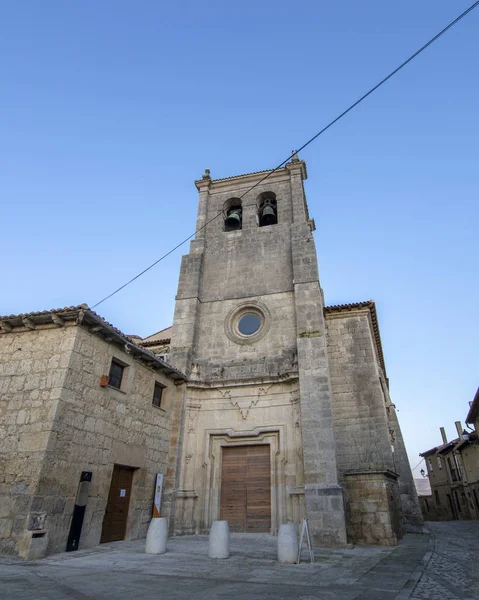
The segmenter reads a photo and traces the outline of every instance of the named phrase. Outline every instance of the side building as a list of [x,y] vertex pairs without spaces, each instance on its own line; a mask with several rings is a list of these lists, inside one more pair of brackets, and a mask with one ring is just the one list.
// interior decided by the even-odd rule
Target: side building
[[455,423],[458,437],[448,442],[443,426],[440,429],[443,443],[420,454],[425,459],[431,490],[431,495],[423,499],[421,503],[424,519],[429,520],[456,520],[479,519],[479,442],[477,430],[479,423],[479,389],[472,403],[465,423],[473,426],[470,431],[463,430],[460,420]]
[[162,515],[169,516],[175,510],[171,495],[177,479],[176,460],[182,410],[185,378],[181,373],[110,325],[85,305],[61,309],[0,318],[0,553],[34,559],[56,552],[94,546],[101,542],[144,537],[151,517],[156,474],[164,474]]

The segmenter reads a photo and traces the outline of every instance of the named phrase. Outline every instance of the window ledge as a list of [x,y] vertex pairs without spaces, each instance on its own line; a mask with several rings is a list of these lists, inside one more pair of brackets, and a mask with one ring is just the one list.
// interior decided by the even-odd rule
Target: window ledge
[[151,406],[156,409],[161,411],[165,413],[167,412],[166,409],[160,406],[159,406],[152,404]]
[[120,389],[115,387],[116,386],[107,385],[108,388],[120,393],[126,395],[126,391]]

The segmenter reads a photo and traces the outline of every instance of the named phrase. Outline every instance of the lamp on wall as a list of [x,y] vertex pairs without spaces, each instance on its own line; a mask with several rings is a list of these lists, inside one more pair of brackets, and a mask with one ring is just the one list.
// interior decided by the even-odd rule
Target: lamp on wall
[[420,472],[422,476],[423,477],[427,477],[427,475],[424,469],[421,469]]

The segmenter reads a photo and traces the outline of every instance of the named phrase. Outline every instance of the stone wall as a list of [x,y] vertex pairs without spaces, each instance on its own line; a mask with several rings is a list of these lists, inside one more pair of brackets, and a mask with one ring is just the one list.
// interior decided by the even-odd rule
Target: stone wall
[[[170,435],[173,425],[177,442],[183,390],[164,375],[147,368],[117,346],[107,343],[81,327],[67,326],[20,333],[10,333],[0,336],[7,377],[7,390],[2,396],[2,409],[7,415],[9,442],[4,457],[8,479],[2,489],[10,510],[3,522],[4,538],[1,551],[28,555],[32,531],[25,530],[33,516],[37,516],[48,539],[47,553],[57,552],[65,549],[81,471],[93,471],[92,480],[79,548],[98,545],[114,463],[135,468],[126,537],[130,540],[144,536],[151,516],[155,474],[166,474],[165,489],[173,488],[176,474],[175,445],[170,450]],[[126,366],[121,390],[100,386],[101,377],[108,374],[112,357],[119,358]],[[151,405],[155,380],[165,385],[161,409]],[[171,492],[163,505],[165,514],[171,510]]]
[[334,315],[327,315],[328,351],[332,386],[334,395],[333,404],[334,425],[337,448],[337,460],[340,473],[353,469],[395,470],[390,438],[385,400],[381,385],[379,368],[370,326],[369,309],[356,311]]
[[[349,507],[352,500],[349,496],[354,488],[352,480],[346,482],[345,473],[353,471],[390,472],[399,475],[393,495],[397,499],[389,507],[395,512],[390,515],[391,523],[397,518],[400,524],[395,529],[395,535],[400,533],[405,525],[411,528],[422,527],[423,520],[394,404],[391,402],[374,337],[370,308],[327,314],[328,344],[331,378],[334,395],[333,410],[338,465],[341,481],[347,485]],[[348,513],[348,534],[352,540],[365,542],[366,538],[362,539],[354,537],[362,531],[352,519],[358,519]],[[361,498],[366,498],[368,478],[364,475],[365,485],[361,484]],[[383,526],[378,513],[377,527],[380,531]],[[375,484],[370,487],[374,501]],[[366,519],[370,521],[375,516],[372,512]]]
[[389,473],[371,470],[363,473],[346,473],[344,479],[347,492],[347,518],[348,534],[352,540],[362,543],[380,545],[395,545],[402,536],[401,521],[396,515],[400,514],[399,499],[396,477]]
[[[172,335],[170,359],[174,366],[190,375],[191,363],[205,363],[234,361],[263,363],[263,370],[266,375],[272,370],[265,364],[271,355],[271,368],[277,368],[273,361],[288,359],[286,355],[292,353],[295,343],[295,318],[291,295],[293,286],[290,225],[292,220],[291,189],[288,172],[277,173],[242,199],[243,213],[242,230],[223,232],[224,220],[221,214],[198,233],[190,248],[190,253],[182,258]],[[258,300],[270,295],[276,318],[281,320],[282,327],[273,332],[258,350],[255,357],[248,356],[247,347],[242,349],[230,342],[225,334],[225,318],[229,309],[249,299]],[[200,197],[197,223],[199,227],[223,211],[224,205],[230,198],[241,196],[260,177],[246,176],[228,182],[205,180],[197,182]],[[257,197],[265,191],[272,191],[277,195],[278,224],[271,227],[257,227]],[[234,367],[229,376],[236,377],[238,372]],[[210,376],[204,369],[201,377],[206,378]],[[211,376],[215,377],[213,367]]]
[[384,395],[391,443],[394,451],[393,456],[395,472],[399,475],[398,484],[400,503],[400,509],[402,513],[403,522],[405,531],[414,532],[422,532],[424,520],[406,449],[399,422],[395,405],[391,401],[388,388],[383,373],[381,373],[381,382]]
[[465,476],[465,493],[468,501],[470,518],[475,519],[479,519],[479,442],[476,437],[473,443],[464,446],[460,451],[461,458]]
[[[234,380],[275,375],[297,369],[295,340],[296,334],[294,311],[294,298],[292,292],[288,292],[255,297],[254,302],[262,307],[267,317],[269,330],[266,336],[260,339],[254,344],[240,344],[230,339],[224,331],[230,312],[243,303],[249,304],[253,299],[244,298],[240,301],[229,299],[222,302],[203,302],[199,310],[199,317],[197,325],[197,342],[195,352],[195,363],[199,370],[195,377],[204,380]],[[278,323],[283,324],[279,328]]]
[[[20,551],[19,546],[27,526],[33,498],[37,490],[46,453],[54,448],[56,435],[52,429],[65,379],[68,373],[69,359],[75,339],[75,330],[55,328],[0,335],[0,549],[2,553],[15,554]],[[38,526],[42,528],[44,515],[39,514]],[[35,512],[42,512],[36,507],[32,507]]]

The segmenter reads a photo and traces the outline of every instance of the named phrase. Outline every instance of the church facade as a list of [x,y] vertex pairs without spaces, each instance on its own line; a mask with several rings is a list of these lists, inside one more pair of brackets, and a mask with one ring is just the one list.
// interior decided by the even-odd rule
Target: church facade
[[164,476],[161,515],[169,518],[171,534],[208,533],[213,520],[228,520],[231,531],[277,533],[280,524],[308,519],[315,544],[341,547],[349,543],[396,544],[406,527],[421,527],[422,517],[395,409],[390,397],[374,301],[326,307],[319,280],[313,230],[303,186],[307,165],[295,156],[291,162],[271,174],[267,171],[213,180],[208,171],[196,184],[199,194],[197,233],[181,266],[173,326],[144,339],[123,334],[85,305],[61,309],[0,317],[0,526],[0,552],[35,559],[53,552],[91,547],[99,543],[145,537],[160,475]]
[[208,170],[196,184],[199,194],[197,233],[189,252],[182,260],[168,362],[187,376],[177,496],[172,526],[176,534],[208,531],[214,519],[228,519],[232,531],[276,533],[281,524],[307,517],[316,544],[342,547],[348,542],[395,544],[407,525],[421,525],[422,517],[395,409],[391,403],[374,302],[370,301],[326,308],[319,280],[313,231],[315,222],[309,217],[303,183],[307,176],[305,162],[295,158],[269,176],[264,171],[212,181]]

